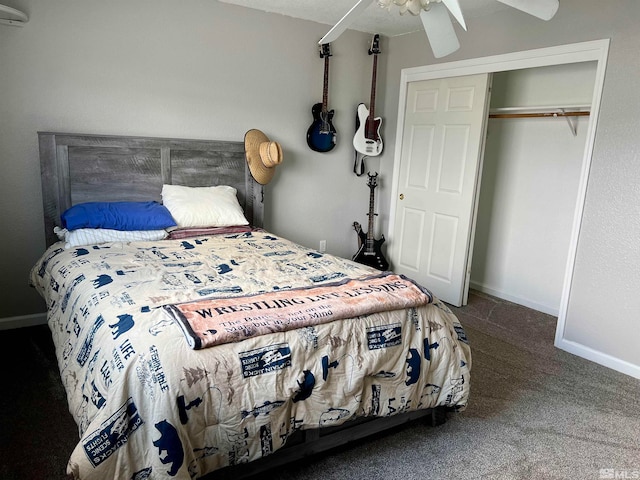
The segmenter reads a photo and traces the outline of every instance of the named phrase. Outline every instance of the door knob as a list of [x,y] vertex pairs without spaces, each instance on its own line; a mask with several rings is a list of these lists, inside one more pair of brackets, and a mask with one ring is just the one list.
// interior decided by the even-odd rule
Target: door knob
[[401,193],[399,196],[399,199],[402,200],[404,199],[404,194]]

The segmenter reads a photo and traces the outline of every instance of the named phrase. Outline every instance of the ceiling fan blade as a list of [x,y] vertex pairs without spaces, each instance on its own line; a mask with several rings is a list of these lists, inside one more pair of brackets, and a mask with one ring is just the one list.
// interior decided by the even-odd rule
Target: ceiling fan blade
[[359,0],[331,29],[319,42],[320,45],[330,43],[337,39],[356,19],[366,8],[372,4],[374,0]]
[[507,5],[541,19],[544,20],[550,20],[554,16],[558,9],[559,5],[559,0],[497,0],[500,2]]
[[441,0],[445,5],[451,14],[455,17],[458,22],[463,28],[466,32],[467,29],[462,12],[459,2],[459,0]]
[[446,7],[441,4],[437,3],[432,5],[428,11],[421,11],[420,16],[428,39],[435,57],[440,58],[450,54],[459,49],[460,45],[456,35]]

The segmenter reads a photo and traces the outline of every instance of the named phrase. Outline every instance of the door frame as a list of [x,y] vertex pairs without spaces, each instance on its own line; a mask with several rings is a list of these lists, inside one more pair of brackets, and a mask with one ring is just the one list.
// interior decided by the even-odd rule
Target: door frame
[[[596,61],[596,69],[591,107],[575,206],[569,248],[561,297],[555,340],[555,346],[574,353],[571,342],[564,339],[565,324],[572,283],[578,243],[586,197],[587,186],[595,140],[596,129],[604,82],[610,39],[596,40],[498,55],[404,69],[401,72],[396,138],[389,210],[389,232],[393,232],[395,227],[400,163],[404,125],[404,115],[408,84],[415,81],[427,80],[483,73],[491,73],[548,66]],[[392,242],[389,249],[390,261],[394,263],[396,251]]]

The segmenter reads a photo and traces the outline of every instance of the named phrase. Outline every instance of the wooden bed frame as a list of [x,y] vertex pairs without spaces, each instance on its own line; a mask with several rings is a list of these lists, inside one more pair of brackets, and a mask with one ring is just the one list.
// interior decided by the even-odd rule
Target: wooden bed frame
[[[246,217],[252,225],[263,227],[264,207],[261,186],[251,177],[244,154],[244,142],[176,139],[145,137],[94,135],[39,132],[39,139],[45,231],[47,246],[59,241],[52,228],[60,225],[60,215],[72,205],[89,201],[160,201],[163,183],[191,186],[228,185],[235,187]],[[438,408],[405,413],[389,417],[356,419],[335,427],[298,431],[288,439],[286,446],[267,457],[250,463],[228,467],[211,473],[203,478],[240,480],[282,465],[308,457],[419,419],[426,420],[429,425],[438,425],[446,421],[446,408]]]

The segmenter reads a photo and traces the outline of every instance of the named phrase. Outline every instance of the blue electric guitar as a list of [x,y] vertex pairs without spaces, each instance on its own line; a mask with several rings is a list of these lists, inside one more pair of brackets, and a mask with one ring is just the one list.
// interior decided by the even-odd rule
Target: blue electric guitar
[[330,44],[324,44],[320,46],[320,57],[324,59],[324,76],[323,99],[323,103],[316,103],[312,108],[313,122],[307,132],[307,143],[312,150],[319,152],[327,152],[333,149],[336,144],[336,131],[332,123],[334,114],[334,110],[328,110],[328,88],[329,70]]
[[370,110],[362,103],[357,106],[356,131],[354,136],[353,143],[355,150],[361,154],[367,156],[379,156],[383,149],[383,142],[380,133],[380,129],[382,122],[381,116],[376,118],[374,112],[376,84],[377,56],[380,52],[379,45],[379,35],[375,33],[369,51],[369,55],[374,55],[370,106]]

